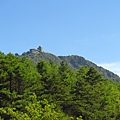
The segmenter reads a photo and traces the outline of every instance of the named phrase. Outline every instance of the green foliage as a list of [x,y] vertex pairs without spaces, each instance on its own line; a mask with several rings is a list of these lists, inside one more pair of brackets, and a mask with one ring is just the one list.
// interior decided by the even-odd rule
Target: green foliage
[[[4,88],[4,85],[8,90],[9,88],[10,92],[16,91],[19,94],[23,93],[24,89],[25,91],[26,86],[27,88],[32,86],[33,87],[35,80],[41,79],[40,78],[40,77],[37,71],[37,70],[31,62],[32,61],[29,61],[25,58],[21,58],[21,59],[11,54],[7,54],[9,55],[4,56],[4,58],[0,59],[0,69],[1,67],[0,71],[1,75],[0,78],[1,88]],[[29,82],[30,81],[32,82]]]
[[39,101],[38,102],[37,97],[34,93],[33,95],[30,95],[29,98],[28,105],[24,106],[24,111],[25,112],[16,110],[16,108],[7,107],[3,108],[0,108],[0,114],[2,114],[2,117],[6,118],[4,119],[19,120],[66,120],[64,119],[69,120],[69,117],[65,116],[62,112],[56,111],[55,110],[55,106],[56,108],[55,104],[51,103],[53,104],[49,104],[47,100],[43,100]]
[[[69,68],[69,64],[65,63],[66,62],[61,62],[59,66],[52,61],[48,61],[40,60],[36,66],[29,60],[24,57],[15,57],[12,53],[5,55],[0,52],[0,120],[59,120],[116,120],[120,120],[120,83],[117,83],[112,80],[107,79],[103,78],[99,72],[95,68],[91,67],[83,66],[75,71],[73,71]],[[74,56],[72,56],[72,63],[74,63]],[[83,58],[80,62],[84,62]],[[77,61],[80,58],[76,57]]]
[[[90,120],[94,119],[95,120],[101,119],[102,120],[103,118],[106,120],[115,120],[119,119],[119,102],[116,102],[117,97],[120,98],[119,94],[118,87],[116,87],[113,83],[109,82],[111,80],[107,80],[105,81],[97,71],[93,68],[89,68],[89,71],[88,68],[82,67],[76,74],[78,79],[75,87],[73,101],[74,99],[73,105],[71,109],[73,110],[73,114],[77,116],[83,116],[83,119],[88,120],[88,119]],[[81,74],[82,72],[82,76]]]
[[38,84],[39,84],[40,87],[40,76],[38,72],[37,71],[36,67],[30,61],[25,58],[20,58],[16,57],[10,53],[11,54],[6,55],[2,55],[2,57],[0,59],[0,104],[1,102],[0,107],[6,106],[4,105],[10,103],[11,104],[14,99],[17,99],[12,97],[12,93],[16,92],[18,94],[23,94],[25,90],[35,91],[37,86],[35,85]]

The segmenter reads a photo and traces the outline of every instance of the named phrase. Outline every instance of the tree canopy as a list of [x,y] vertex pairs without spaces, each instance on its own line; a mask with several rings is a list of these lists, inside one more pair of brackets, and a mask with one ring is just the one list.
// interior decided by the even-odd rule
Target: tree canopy
[[83,66],[74,71],[70,69],[68,64],[62,61],[59,66],[52,61],[40,60],[36,66],[31,61],[24,57],[17,57],[10,53],[6,55],[0,52],[0,120],[83,120],[120,120],[120,83],[102,77],[102,75],[93,67],[88,68],[87,66]]

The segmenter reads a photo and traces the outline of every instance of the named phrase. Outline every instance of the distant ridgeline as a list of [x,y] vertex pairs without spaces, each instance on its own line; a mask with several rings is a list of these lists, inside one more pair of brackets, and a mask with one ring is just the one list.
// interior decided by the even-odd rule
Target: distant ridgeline
[[24,57],[24,56],[28,58],[33,61],[33,63],[37,64],[41,59],[46,61],[50,61],[50,60],[54,61],[57,65],[61,65],[59,64],[63,61],[67,63],[69,67],[73,70],[75,70],[82,66],[84,66],[91,67],[91,66],[98,70],[102,75],[105,78],[109,78],[114,80],[115,81],[120,81],[120,77],[112,72],[108,70],[103,68],[104,67],[100,67],[90,61],[85,59],[85,58],[82,57],[77,55],[63,56],[56,56],[50,53],[43,52],[45,51],[43,50],[42,46],[40,46],[36,49],[30,49],[29,51],[25,52],[21,55],[16,54],[16,56]]

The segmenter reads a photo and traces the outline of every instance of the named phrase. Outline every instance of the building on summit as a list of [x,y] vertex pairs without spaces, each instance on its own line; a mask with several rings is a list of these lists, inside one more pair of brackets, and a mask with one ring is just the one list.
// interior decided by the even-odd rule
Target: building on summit
[[[42,46],[40,46],[36,49],[34,48],[29,50],[28,52],[25,52],[21,55],[30,54],[28,53],[40,54],[41,52],[45,52],[44,51]],[[15,55],[18,56],[17,52]]]
[[37,54],[41,52],[45,52],[44,51],[42,46],[40,46],[36,49],[30,49],[30,53],[34,53]]

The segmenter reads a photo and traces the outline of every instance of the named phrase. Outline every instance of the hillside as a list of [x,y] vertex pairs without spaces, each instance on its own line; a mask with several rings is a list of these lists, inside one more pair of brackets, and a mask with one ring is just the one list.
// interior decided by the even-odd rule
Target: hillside
[[91,67],[92,66],[100,72],[104,78],[109,78],[114,80],[115,81],[120,81],[120,77],[112,72],[102,67],[98,66],[94,63],[88,60],[87,60],[84,58],[80,56],[74,55],[70,55],[72,56],[59,56],[59,58],[63,61],[68,63],[72,69],[76,69],[84,65],[84,66]]
[[[116,82],[108,79],[103,78],[101,74],[93,67],[89,67],[83,66],[75,71],[69,68],[69,67],[65,62],[61,62],[60,66],[51,61],[40,60],[37,65],[33,64],[31,60],[30,60],[25,57],[16,56],[11,53],[7,54],[0,52],[0,109],[0,120],[59,120],[120,120],[120,89],[120,82]],[[89,64],[94,65],[94,64],[90,62],[79,56],[74,55],[70,56],[61,56],[55,57],[57,56],[47,53],[47,54],[37,50],[32,50],[33,54],[30,52],[24,53],[24,56],[28,54],[29,57],[36,55],[36,57],[41,55],[45,59],[49,54],[49,60],[53,57],[55,60],[59,59],[59,62],[63,60],[67,62],[70,66],[70,67],[75,69],[74,66],[77,68],[83,64],[89,66]]]
[[[94,63],[88,60],[87,60],[83,57],[77,55],[65,56],[56,56],[50,53],[48,53],[44,52],[40,46],[36,49],[30,49],[30,51],[25,52],[21,55],[19,56],[23,57],[24,56],[28,58],[34,62],[32,63],[36,63],[35,64],[39,62],[41,58],[42,59],[48,61],[52,60],[53,61],[58,65],[60,65],[60,64],[62,61],[67,62],[69,67],[73,70],[75,70],[80,67],[83,66],[91,67],[92,66],[100,72],[104,78],[108,78],[113,79],[113,80],[118,82],[119,80],[120,82],[120,77],[112,72],[108,70],[103,68],[103,67],[98,66]],[[17,53],[16,56],[18,55]]]

